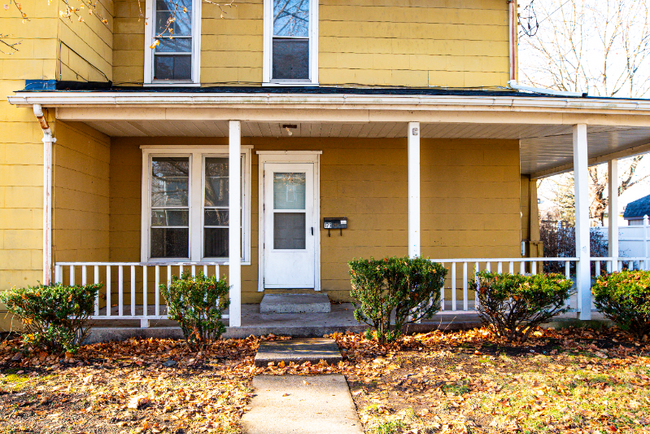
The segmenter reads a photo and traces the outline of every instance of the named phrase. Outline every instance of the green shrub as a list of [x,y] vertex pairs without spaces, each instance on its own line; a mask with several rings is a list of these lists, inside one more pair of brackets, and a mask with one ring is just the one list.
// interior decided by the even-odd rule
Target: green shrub
[[650,271],[623,271],[607,275],[600,275],[592,287],[597,308],[620,327],[641,338],[645,335],[650,334]]
[[180,277],[173,276],[169,286],[161,284],[160,289],[167,302],[167,306],[169,318],[179,322],[184,336],[189,346],[194,350],[202,348],[209,344],[212,340],[217,339],[225,332],[225,326],[221,321],[223,313],[229,305],[229,288],[225,276],[218,280],[216,276],[206,277],[201,271],[194,277],[187,272]]
[[[440,309],[440,293],[447,271],[442,265],[422,258],[413,259],[392,257],[381,260],[354,260],[349,262],[352,289],[350,293],[355,305],[354,317],[359,322],[366,323],[375,329],[377,340],[381,343],[394,341],[402,332],[404,325],[431,317]],[[366,334],[369,338],[371,334],[369,329]]]
[[59,284],[47,286],[40,284],[36,286],[18,289],[14,288],[1,294],[0,299],[7,307],[8,311],[20,317],[26,332],[23,336],[24,343],[34,345],[50,352],[76,352],[91,328],[86,326],[88,317],[93,313],[95,298],[102,285],[97,284],[66,286]]
[[542,274],[530,276],[504,273],[492,273],[484,271],[478,273],[478,280],[469,282],[470,286],[478,293],[479,306],[478,312],[484,324],[493,326],[494,330],[498,337],[508,342],[524,342],[535,327],[560,313],[566,312],[565,304],[572,292],[573,282],[561,274]]

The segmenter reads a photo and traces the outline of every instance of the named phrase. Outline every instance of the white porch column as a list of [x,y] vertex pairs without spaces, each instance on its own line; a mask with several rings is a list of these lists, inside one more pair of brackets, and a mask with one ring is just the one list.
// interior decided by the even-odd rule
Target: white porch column
[[[609,200],[608,211],[609,215],[608,242],[609,251],[608,256],[616,258],[619,256],[619,243],[618,220],[618,190],[619,186],[618,171],[618,159],[613,159],[608,161],[608,190]],[[610,272],[617,271],[618,261],[614,260]]]
[[576,256],[578,260],[576,271],[577,276],[578,306],[581,320],[591,320],[590,263],[589,201],[588,184],[589,180],[588,169],[587,128],[586,124],[578,124],[573,126],[573,148],[575,191],[575,220],[576,242]]
[[410,122],[408,125],[408,254],[410,258],[421,257],[420,205],[420,122]]
[[241,327],[241,236],[240,231],[241,185],[240,181],[241,175],[241,125],[239,121],[230,121],[229,124],[229,276],[230,294],[229,327]]

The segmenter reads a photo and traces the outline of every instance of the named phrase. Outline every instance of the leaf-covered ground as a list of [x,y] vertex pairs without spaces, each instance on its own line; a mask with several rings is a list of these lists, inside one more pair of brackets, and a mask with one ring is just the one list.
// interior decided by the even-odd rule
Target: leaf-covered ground
[[148,339],[84,346],[76,355],[61,358],[19,347],[17,340],[5,340],[0,347],[0,432],[79,433],[217,433],[240,432],[240,419],[253,394],[249,384],[255,374],[345,374],[366,433],[499,433],[504,432],[557,433],[650,433],[650,347],[646,341],[638,343],[619,331],[567,330],[539,330],[527,345],[514,347],[498,345],[486,329],[453,332],[435,332],[405,337],[399,344],[381,347],[357,334],[334,334],[345,360],[334,367],[326,364],[276,365],[256,369],[252,360],[261,339],[224,340],[197,354],[190,352],[182,341]]
[[539,330],[527,345],[515,347],[497,345],[486,328],[468,331],[448,333],[436,332],[405,337],[398,345],[382,348],[358,335],[335,335],[349,362],[344,370],[360,417],[368,433],[492,433],[513,432],[536,433],[650,433],[650,346],[636,342],[614,329],[609,331],[577,330]]

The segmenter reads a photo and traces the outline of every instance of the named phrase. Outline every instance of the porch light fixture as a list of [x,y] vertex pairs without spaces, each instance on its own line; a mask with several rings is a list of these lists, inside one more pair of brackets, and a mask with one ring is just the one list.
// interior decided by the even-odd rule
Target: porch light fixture
[[288,135],[292,137],[293,133],[291,130],[297,129],[297,125],[293,124],[284,124],[283,123],[282,128],[286,130]]

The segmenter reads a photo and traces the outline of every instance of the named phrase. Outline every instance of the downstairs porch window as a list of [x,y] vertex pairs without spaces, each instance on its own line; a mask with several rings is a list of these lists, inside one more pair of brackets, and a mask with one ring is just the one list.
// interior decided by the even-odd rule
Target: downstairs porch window
[[[143,231],[142,262],[164,262],[170,260],[188,260],[194,262],[227,260],[229,255],[229,160],[227,155],[194,151],[187,155],[177,154],[171,155],[143,150],[147,176],[143,198]],[[240,228],[242,241],[242,262],[249,262],[249,251],[250,239],[248,225],[249,194],[247,190],[250,171],[247,166],[249,151],[241,154],[241,206],[239,210],[242,224]]]

